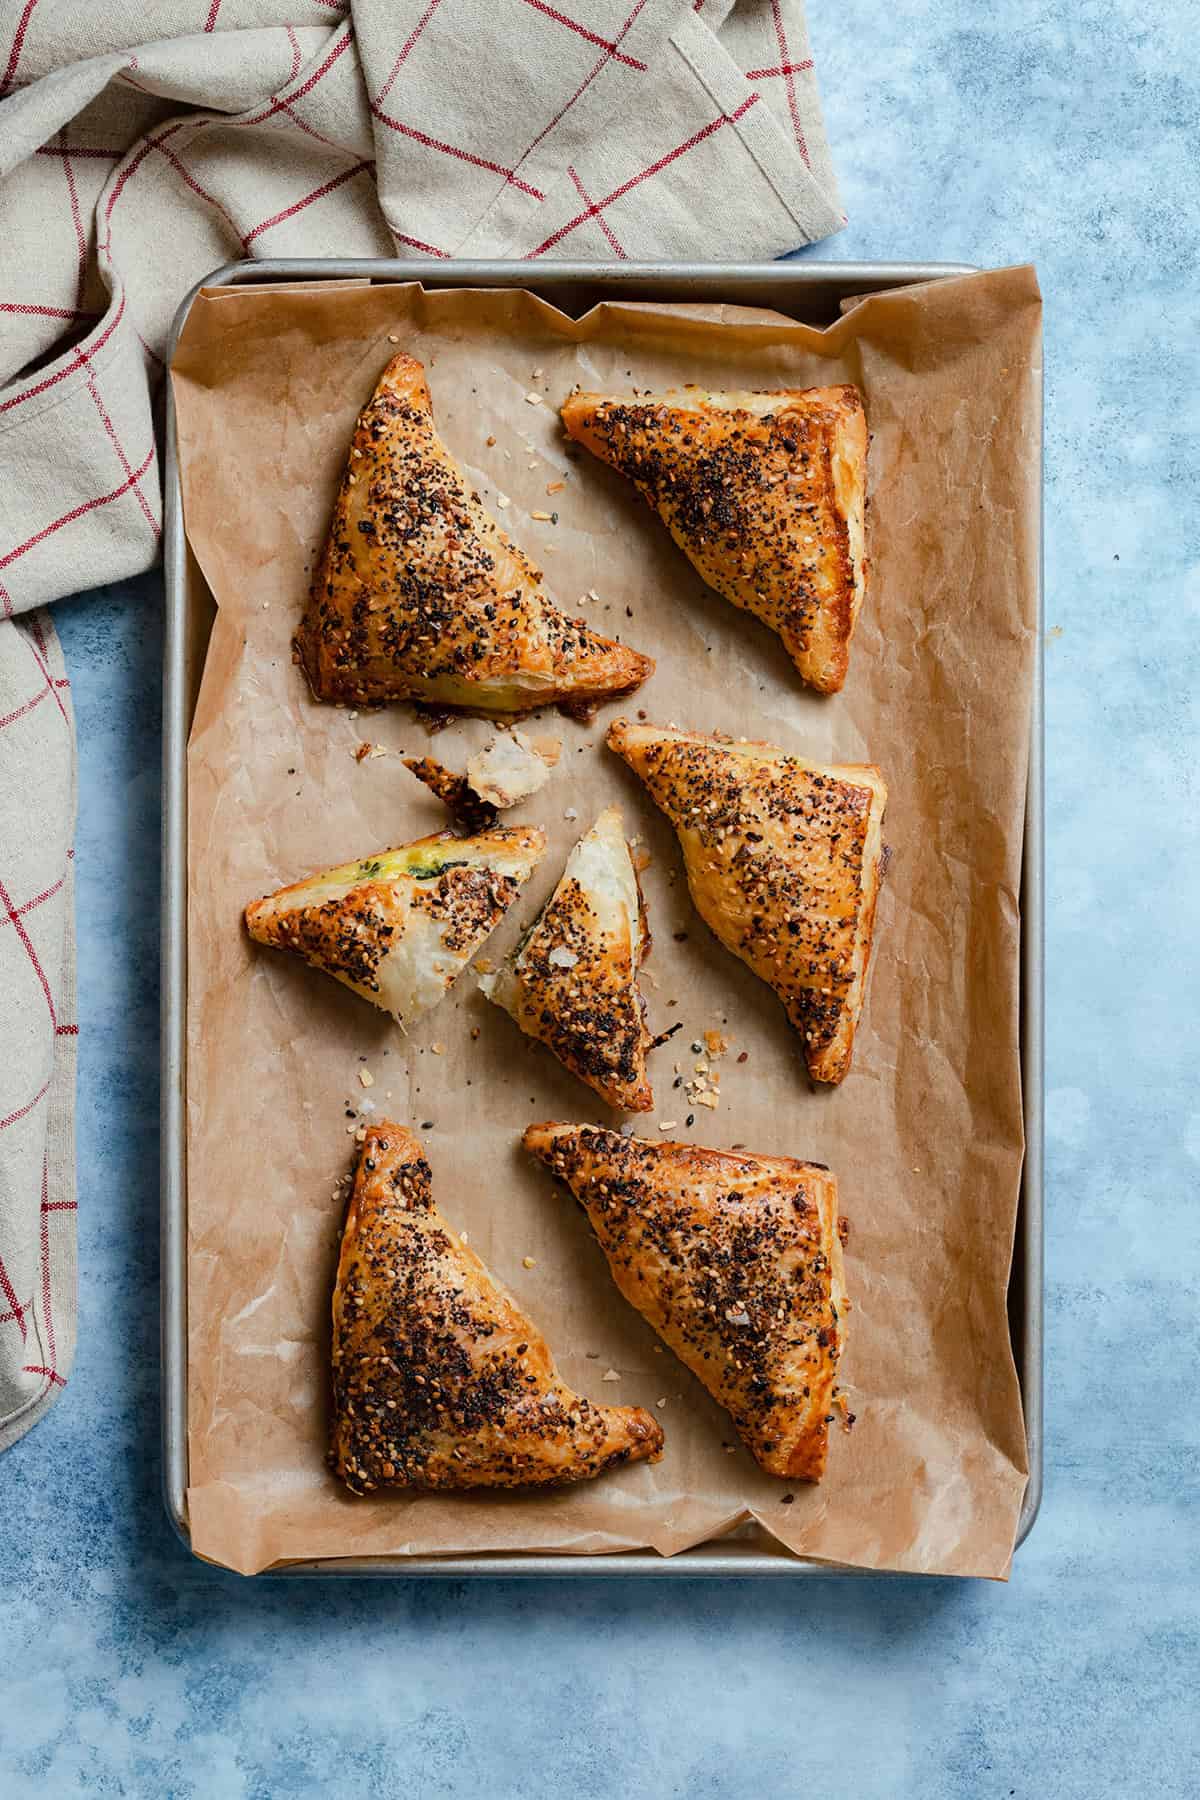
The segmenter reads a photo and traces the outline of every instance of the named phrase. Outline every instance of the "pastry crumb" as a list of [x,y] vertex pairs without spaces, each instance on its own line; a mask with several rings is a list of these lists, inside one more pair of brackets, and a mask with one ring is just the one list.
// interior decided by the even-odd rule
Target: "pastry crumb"
[[496,968],[496,964],[491,958],[484,956],[476,959],[473,966],[476,972],[480,974],[489,974],[494,972]]
[[671,1119],[671,1120],[660,1120],[657,1128],[661,1131],[666,1131],[676,1129],[678,1125],[678,1120]]
[[564,489],[566,484],[562,479],[548,483],[545,490],[548,497],[556,494]]
[[496,498],[496,504],[499,509],[505,509],[509,507],[511,503],[510,498],[506,495],[498,494]]
[[551,513],[541,510],[533,510],[530,515],[533,520],[541,522],[551,522],[555,516]]
[[441,1042],[435,1042],[430,1047],[433,1054],[440,1056],[445,1053],[445,1045]]
[[374,1079],[373,1075],[369,1069],[364,1067],[358,1071],[358,1078],[363,1088],[369,1088],[374,1085]]
[[704,1039],[709,1056],[722,1056],[729,1048],[728,1039],[719,1031],[710,1029],[704,1032]]
[[524,1268],[531,1269],[536,1266],[536,1259],[528,1255],[522,1258]]
[[543,398],[541,395],[531,391],[524,396],[526,403],[532,406],[541,406],[543,402]]
[[612,1368],[608,1368],[604,1373],[601,1378],[604,1382],[610,1382],[619,1381],[621,1377],[618,1371]]
[[494,447],[497,440],[493,434],[489,434],[485,441],[487,447]]
[[509,732],[498,732],[484,748],[467,761],[466,779],[471,789],[483,800],[501,810],[514,806],[540,789],[549,778],[550,762],[540,755],[533,740],[518,729]]
[[664,1396],[659,1398],[656,1402],[656,1407],[661,1410],[665,1408],[667,1404],[667,1397]]
[[400,341],[399,336],[396,334],[389,333],[387,339],[390,344],[397,345]]

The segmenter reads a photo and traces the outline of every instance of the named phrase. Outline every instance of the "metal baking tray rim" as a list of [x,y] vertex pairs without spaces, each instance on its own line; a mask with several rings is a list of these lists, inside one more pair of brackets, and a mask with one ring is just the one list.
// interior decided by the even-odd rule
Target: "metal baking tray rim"
[[[189,730],[187,678],[187,559],[172,390],[168,378],[165,458],[162,897],[161,966],[161,1339],[163,1494],[168,1517],[183,1544],[192,1551],[187,1515],[186,1114],[186,755]],[[419,282],[428,287],[484,286],[529,287],[569,307],[572,289],[586,289],[593,302],[605,298],[715,300],[780,306],[812,292],[841,298],[977,272],[972,265],[783,261],[767,264],[528,263],[389,259],[278,259],[224,264],[188,293],[175,315],[166,353],[169,368],[188,312],[202,288],[281,282],[359,279],[390,283]],[[1039,536],[1035,662],[1021,896],[1021,1065],[1026,1145],[1010,1287],[1010,1326],[1023,1399],[1029,1473],[1015,1544],[1024,1544],[1039,1514],[1043,1489],[1043,1275],[1044,695],[1041,540]],[[437,1556],[317,1559],[278,1566],[266,1574],[369,1577],[726,1576],[868,1575],[879,1573],[796,1556],[782,1548],[724,1538],[666,1557],[649,1549],[600,1555],[517,1552]]]

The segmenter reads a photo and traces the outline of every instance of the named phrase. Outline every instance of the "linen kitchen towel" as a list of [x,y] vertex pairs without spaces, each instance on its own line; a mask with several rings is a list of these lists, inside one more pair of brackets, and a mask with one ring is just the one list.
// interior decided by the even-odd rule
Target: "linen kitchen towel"
[[259,255],[761,260],[837,231],[842,223],[799,0],[136,0],[0,0],[0,996],[0,1449],[37,1419],[67,1378],[74,1336],[73,999],[70,848],[74,803],[74,752],[67,682],[44,602],[143,570],[155,560],[162,525],[154,405],[170,319],[188,287],[227,261]]

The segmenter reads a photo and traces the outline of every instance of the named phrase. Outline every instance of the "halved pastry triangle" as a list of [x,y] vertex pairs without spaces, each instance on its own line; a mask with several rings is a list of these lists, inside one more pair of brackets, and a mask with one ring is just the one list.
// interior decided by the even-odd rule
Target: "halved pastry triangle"
[[586,1211],[621,1292],[729,1414],[746,1446],[769,1474],[818,1482],[825,1471],[828,1428],[847,1309],[835,1179],[825,1167],[784,1158],[704,1149],[686,1143],[648,1142],[595,1126],[533,1124],[524,1132],[524,1145],[569,1186]]
[[312,876],[246,907],[245,920],[251,936],[261,943],[293,952],[403,1022],[410,1023],[437,1003],[507,911],[545,850],[545,833],[533,826],[513,826],[463,838],[445,831]]
[[357,425],[330,530],[295,644],[316,699],[354,704],[405,699],[488,714],[514,715],[556,702],[579,712],[635,690],[654,669],[652,660],[560,613],[542,588],[540,574],[496,524],[436,432],[423,365],[403,352],[391,359]]
[[573,849],[558,884],[534,927],[502,970],[481,979],[481,989],[512,1015],[523,1031],[546,1044],[568,1069],[615,1107],[642,1112],[654,1104],[644,1059],[652,1041],[637,980],[638,968],[649,943],[640,888],[624,833],[620,808],[609,807]]
[[777,992],[802,1039],[808,1070],[815,1080],[837,1084],[848,1074],[867,976],[882,858],[881,824],[888,793],[878,770],[870,765],[826,766],[810,764],[769,745],[747,741],[728,742],[671,728],[618,720],[607,733],[608,744],[634,769],[678,831],[693,902],[714,935]]
[[568,433],[631,480],[706,581],[733,604],[758,616],[779,635],[805,681],[823,693],[840,690],[847,672],[850,640],[864,596],[867,574],[864,531],[867,430],[861,396],[853,385],[817,389],[719,393],[693,387],[626,399],[576,392],[561,409]]
[[418,1139],[405,1128],[383,1121],[366,1131],[345,1225],[333,1299],[331,1468],[359,1495],[383,1485],[432,1489],[558,1484],[590,1479],[622,1463],[659,1459],[663,1430],[644,1409],[595,1405],[563,1384],[544,1339],[522,1310],[442,1217],[432,1199],[431,1172]]

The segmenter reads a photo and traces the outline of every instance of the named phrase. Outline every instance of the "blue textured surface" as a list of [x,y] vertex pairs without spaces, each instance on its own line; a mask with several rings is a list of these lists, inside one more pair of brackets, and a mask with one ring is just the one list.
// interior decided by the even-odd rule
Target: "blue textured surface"
[[1200,1141],[1194,1070],[1199,986],[1190,922],[1198,871],[1194,715],[1200,599],[1197,278],[1198,8],[1051,0],[1039,7],[811,0],[812,23],[851,229],[817,252],[824,257],[1037,262],[1048,301],[1048,624],[1049,853],[1048,1063],[1049,1459],[1044,1513],[1007,1586],[818,1579],[801,1584],[548,1582],[476,1585],[246,1583],[191,1562],[170,1534],[158,1502],[156,1273],[159,589],[152,579],[59,607],[84,748],[79,836],[81,1321],[78,1363],[66,1397],[0,1467],[0,1791],[6,1796],[456,1796],[669,1795],[726,1800],[836,1788],[865,1800],[1198,1794],[1197,1169]]

